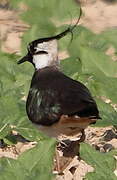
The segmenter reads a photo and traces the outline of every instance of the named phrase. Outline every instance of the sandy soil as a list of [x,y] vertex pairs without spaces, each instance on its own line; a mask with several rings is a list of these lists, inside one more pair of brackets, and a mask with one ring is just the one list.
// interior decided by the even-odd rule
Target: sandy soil
[[[117,3],[112,3],[112,1],[110,0],[76,0],[77,2],[81,1],[82,3],[82,7],[84,14],[84,16],[81,21],[82,24],[90,29],[96,33],[99,33],[104,30],[108,28],[117,28]],[[0,1],[0,33],[1,49],[6,52],[20,54],[21,38],[22,34],[28,29],[28,25],[21,21],[18,16],[19,12],[17,12],[17,13],[12,10],[8,10],[7,8],[8,4],[7,5],[7,0],[3,0],[5,1]],[[106,152],[114,148],[117,148],[117,132],[112,128],[114,127],[100,128],[92,128],[90,127],[86,129],[86,139],[85,141],[93,146],[98,150],[102,152]],[[64,171],[64,175],[60,176],[57,176],[56,180],[82,180],[86,173],[89,172],[93,171],[93,168],[84,162],[83,160],[79,161],[75,156],[74,158],[69,165]],[[4,148],[0,147],[0,157],[9,157],[14,158],[16,159],[21,153],[34,146],[34,144],[32,143],[19,141],[17,144],[11,147]],[[70,171],[71,167],[75,167],[75,171],[74,172]],[[27,7],[23,6],[20,8],[24,9]],[[115,174],[117,175],[117,170],[115,170]],[[102,141],[102,137],[106,139]]]

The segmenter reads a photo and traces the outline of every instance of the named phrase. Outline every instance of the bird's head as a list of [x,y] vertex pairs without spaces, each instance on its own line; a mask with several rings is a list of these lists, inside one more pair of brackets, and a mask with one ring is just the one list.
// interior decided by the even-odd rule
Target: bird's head
[[22,58],[22,59],[18,61],[18,64],[20,64],[26,61],[31,62],[34,66],[37,69],[45,68],[44,67],[53,65],[57,63],[57,54],[58,50],[57,45],[57,41],[53,39],[54,40],[50,40],[48,39],[47,41],[47,38],[42,38],[44,39],[39,39],[34,41],[30,43],[29,44],[27,48],[28,53],[27,54],[27,55]]
[[61,33],[55,36],[44,38],[38,39],[28,44],[27,51],[28,51],[27,55],[22,58],[22,59],[18,61],[18,64],[20,64],[26,61],[28,61],[32,63],[36,69],[41,69],[47,66],[56,65],[56,67],[59,63],[58,56],[58,44],[57,40],[58,40],[65,36],[70,30],[70,28],[68,28],[68,29]]
[[19,59],[18,64],[20,64],[26,61],[28,61],[32,63],[36,69],[41,69],[47,66],[51,66],[53,65],[57,66],[59,64],[58,57],[58,48],[57,41],[65,36],[70,32],[72,34],[73,34],[73,30],[77,25],[80,19],[82,12],[80,8],[80,15],[75,25],[73,26],[68,27],[66,30],[59,34],[51,37],[43,38],[38,39],[33,41],[28,45],[27,50],[28,51],[26,56],[24,56],[20,61]]

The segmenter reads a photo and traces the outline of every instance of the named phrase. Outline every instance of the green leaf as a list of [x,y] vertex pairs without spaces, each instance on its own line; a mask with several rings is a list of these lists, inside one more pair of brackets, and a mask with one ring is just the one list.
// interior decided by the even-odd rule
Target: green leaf
[[100,34],[100,38],[104,38],[109,44],[114,46],[114,47],[117,52],[117,42],[115,37],[117,36],[117,29],[115,28],[111,29],[105,31]]
[[52,180],[53,178],[52,170],[53,164],[53,158],[55,150],[55,146],[56,144],[54,139],[49,139],[45,140],[38,142],[37,146],[25,152],[16,160],[11,159],[7,158],[1,158],[0,161],[0,180],[6,180],[10,179],[15,180],[35,180],[33,179],[42,180],[40,179],[47,180]]
[[63,60],[62,59],[60,66],[62,71],[68,76],[74,76],[75,73],[79,73],[80,75],[82,66],[80,59],[76,58],[68,58]]
[[[94,179],[98,180],[102,179],[105,180],[109,179],[107,180],[116,180],[117,177],[115,176],[114,171],[116,167],[116,162],[111,152],[107,153],[102,153],[93,149],[90,145],[83,143],[82,143],[80,147],[80,152],[81,158],[89,164],[94,168],[94,172],[91,172],[86,175],[85,179],[90,180],[94,180]],[[114,153],[117,154],[117,152]]]
[[[25,21],[31,25],[31,28],[24,34],[23,39],[22,49],[24,54],[26,52],[26,48],[27,44],[33,40],[38,39],[44,37],[48,37],[55,35],[59,28],[55,27],[57,26],[57,23],[59,27],[63,22],[67,21],[66,22],[71,18],[71,14],[75,19],[76,16],[76,19],[79,15],[79,8],[75,1],[69,0],[69,4],[67,0],[60,1],[56,0],[47,1],[49,0],[38,0],[40,1],[33,0],[35,1],[30,0],[26,1],[26,0],[24,2],[29,8],[27,12],[22,13],[21,18]],[[59,34],[61,32],[60,30]],[[67,9],[66,7],[67,5]],[[63,10],[64,8],[64,12]],[[32,15],[33,13],[33,17]],[[68,28],[68,25],[67,26]]]
[[20,134],[26,139],[30,141],[41,141],[39,140],[43,139],[48,137],[46,136],[41,132],[31,123],[27,117],[21,117],[19,121],[14,129],[15,130]]
[[81,46],[79,51],[80,53],[80,57],[82,61],[83,67],[83,72],[86,73],[91,73],[95,74],[99,76],[100,72],[102,72],[105,76],[112,77],[116,77],[117,73],[117,63],[111,60],[111,58],[103,53],[103,52],[93,49],[92,49],[88,47],[83,47]]
[[30,180],[29,176],[28,178],[27,175],[27,170],[25,169],[24,168],[20,162],[19,161],[7,158],[1,158],[0,161],[0,180],[9,180],[7,179],[12,180]]
[[9,124],[5,123],[7,124],[3,124],[3,122],[0,126],[0,139],[2,139],[8,135],[11,131],[11,126],[10,128]]
[[41,179],[48,180],[52,178],[52,171],[53,161],[53,157],[55,150],[55,146],[56,144],[54,139],[46,139],[48,140],[43,140],[38,143],[36,147],[23,154],[20,158],[19,156],[19,162],[21,162],[23,164],[24,168],[28,170],[30,176],[29,177],[31,176],[31,179]]
[[[39,0],[38,2],[35,0],[25,0],[24,2],[31,8],[26,12],[23,15],[23,17],[26,21],[32,23],[30,24],[35,24],[39,23],[42,24],[39,22],[44,22],[43,24],[51,17],[55,19],[60,19],[58,20],[63,21],[67,18],[66,17],[70,19],[71,16],[69,14],[70,12],[73,16],[75,10],[78,10],[75,12],[75,16],[78,17],[78,11],[79,13],[78,5],[74,2],[71,0],[69,0],[69,4],[67,0],[60,1],[54,0],[49,1],[47,0]],[[33,18],[30,13],[31,12],[32,12],[35,18]],[[43,17],[41,16],[39,15],[43,15]],[[63,10],[64,8],[64,12]]]
[[17,143],[17,139],[16,136],[15,136],[12,134],[7,134],[9,135],[5,136],[4,141],[5,144],[9,145],[13,145]]
[[10,6],[16,10],[17,9],[18,9],[20,3],[24,1],[25,0],[10,0]]
[[117,113],[111,105],[112,104],[108,104],[104,102],[100,99],[99,98],[97,99],[96,97],[96,102],[97,102],[100,113],[100,115],[102,119],[103,120],[98,120],[95,126],[104,127],[114,125],[112,126],[117,126]]

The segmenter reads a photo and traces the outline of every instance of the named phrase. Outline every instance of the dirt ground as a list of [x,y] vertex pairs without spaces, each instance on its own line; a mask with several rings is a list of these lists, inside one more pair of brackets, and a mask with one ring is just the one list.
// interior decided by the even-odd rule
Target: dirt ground
[[[83,11],[84,12],[84,16],[81,21],[81,25],[82,24],[92,30],[93,32],[98,33],[108,28],[117,28],[117,5],[116,0],[77,0],[77,2],[81,2]],[[2,51],[10,53],[13,53],[20,54],[21,39],[22,35],[29,27],[29,26],[20,20],[17,13],[12,10],[8,9],[8,6],[7,1],[3,0],[5,1],[0,1],[0,40],[1,44],[0,44]],[[86,130],[86,139],[85,141],[93,146],[98,150],[102,152],[106,152],[111,150],[112,149],[117,148],[117,132],[113,127],[99,128],[94,128],[88,127]],[[77,160],[77,157],[75,157],[64,171],[64,175],[58,176],[57,176],[56,180],[83,180],[83,178],[87,172],[89,172],[93,171],[93,167],[92,167],[87,164],[82,160],[81,161]],[[21,142],[20,140],[14,147],[2,148],[0,144],[0,157],[8,157],[15,158],[15,159],[23,152],[32,147],[33,147],[33,143]],[[76,169],[74,173],[69,170],[72,167],[76,167]],[[21,5],[21,9],[23,10],[27,7]],[[117,177],[117,170],[114,171]]]

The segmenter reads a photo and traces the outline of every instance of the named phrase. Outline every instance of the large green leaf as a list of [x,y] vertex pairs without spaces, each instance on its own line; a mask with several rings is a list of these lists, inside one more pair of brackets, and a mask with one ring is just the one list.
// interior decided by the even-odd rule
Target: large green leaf
[[[60,1],[54,0],[49,1],[47,0],[38,0],[40,1],[33,0],[35,1],[30,0],[26,1],[26,0],[23,2],[27,4],[29,8],[26,12],[22,13],[22,19],[31,25],[31,26],[27,32],[27,33],[24,34],[23,39],[22,49],[24,54],[26,51],[26,47],[28,43],[35,39],[51,36],[55,35],[59,28],[56,27],[56,25],[60,26],[63,22],[68,21],[71,17],[71,13],[73,17],[73,18],[78,17],[79,13],[79,8],[75,2],[76,1],[69,0],[69,4],[67,0]],[[67,7],[67,8],[64,7],[68,6]],[[61,32],[60,30],[59,34]],[[63,28],[62,31],[64,30]],[[63,10],[64,8],[64,12]],[[33,17],[32,15],[33,13]]]
[[117,29],[115,28],[111,29],[105,31],[100,34],[100,38],[104,38],[110,45],[114,46],[114,47],[117,53],[117,42],[115,37],[117,36]]
[[[83,143],[82,143],[80,147],[80,154],[83,160],[85,160],[85,162],[91,165],[94,169],[94,171],[87,174],[85,178],[87,180],[95,180],[93,179],[99,180],[103,179],[104,180],[116,180],[117,178],[114,173],[114,171],[116,167],[116,162],[113,156],[111,155],[115,154],[111,152],[107,153],[101,153],[98,151],[97,151],[90,146],[90,145]],[[117,154],[117,152],[114,153]]]
[[[51,17],[54,19],[59,19],[61,21],[65,21],[66,19],[70,19],[70,17],[69,13],[71,13],[73,15],[76,9],[75,16],[78,17],[78,6],[75,5],[77,5],[74,1],[70,0],[69,0],[69,4],[67,0],[60,1],[54,0],[49,1],[47,0],[38,0],[40,1],[32,0],[26,0],[24,1],[30,8],[24,15],[23,13],[23,18],[28,22],[32,24],[36,24],[42,22],[43,24],[47,24],[43,21],[45,20],[45,22]],[[33,18],[30,13],[31,11],[34,15],[34,17]],[[41,16],[42,14],[43,16],[43,17]],[[67,5],[67,9],[66,7]],[[64,12],[63,10],[64,8]]]
[[91,73],[95,74],[99,76],[100,72],[100,71],[105,75],[109,77],[116,77],[117,73],[117,63],[113,61],[112,61],[110,57],[106,55],[102,52],[98,50],[87,47],[83,47],[81,46],[79,50],[80,57],[82,61],[83,65],[83,72],[86,73]]
[[43,179],[48,180],[52,178],[52,174],[53,157],[55,150],[55,146],[56,144],[54,139],[48,139],[40,141],[36,147],[23,154],[20,158],[19,156],[19,160],[29,172],[31,176],[31,179]]
[[11,126],[10,128],[9,124],[3,124],[3,122],[0,126],[0,139],[2,139],[7,136],[10,132],[11,130]]
[[25,103],[22,99],[25,94],[26,96],[26,90],[29,86],[26,89],[27,82],[28,80],[28,84],[30,84],[29,79],[31,78],[30,75],[31,74],[30,67],[24,66],[25,69],[23,69],[20,65],[19,68],[17,64],[16,63],[17,59],[19,59],[19,57],[15,55],[11,55],[3,53],[0,53],[0,77],[1,75],[0,82],[0,112],[1,116],[0,117],[0,122],[4,124],[8,123],[11,124],[17,124],[17,122],[21,116],[24,116],[25,112]]
[[25,169],[24,168],[21,163],[17,161],[12,159],[6,158],[1,158],[0,161],[0,180],[9,180],[7,179],[12,180],[30,180],[29,176],[28,178],[27,175],[27,170]]
[[38,142],[39,143],[35,147],[25,152],[16,160],[5,158],[0,159],[0,180],[6,180],[10,179],[15,180],[35,180],[33,179],[39,180],[43,179],[44,180],[52,180],[53,178],[52,170],[53,164],[53,158],[56,144],[54,139],[48,139]]
[[30,141],[39,141],[41,139],[47,138],[47,136],[46,136],[41,132],[33,125],[32,124],[28,119],[28,118],[24,116],[25,117],[20,118],[19,121],[14,129],[15,130],[20,134],[26,139]]
[[94,126],[100,126],[100,127],[113,125],[116,126],[117,126],[117,113],[111,105],[112,104],[108,104],[101,100],[102,99],[96,98],[96,102],[97,102],[100,113],[100,115],[102,119],[97,121],[96,125]]
[[74,76],[75,72],[77,74],[80,74],[82,69],[82,65],[80,59],[76,58],[68,58],[63,60],[62,59],[60,66],[62,71],[68,76]]

